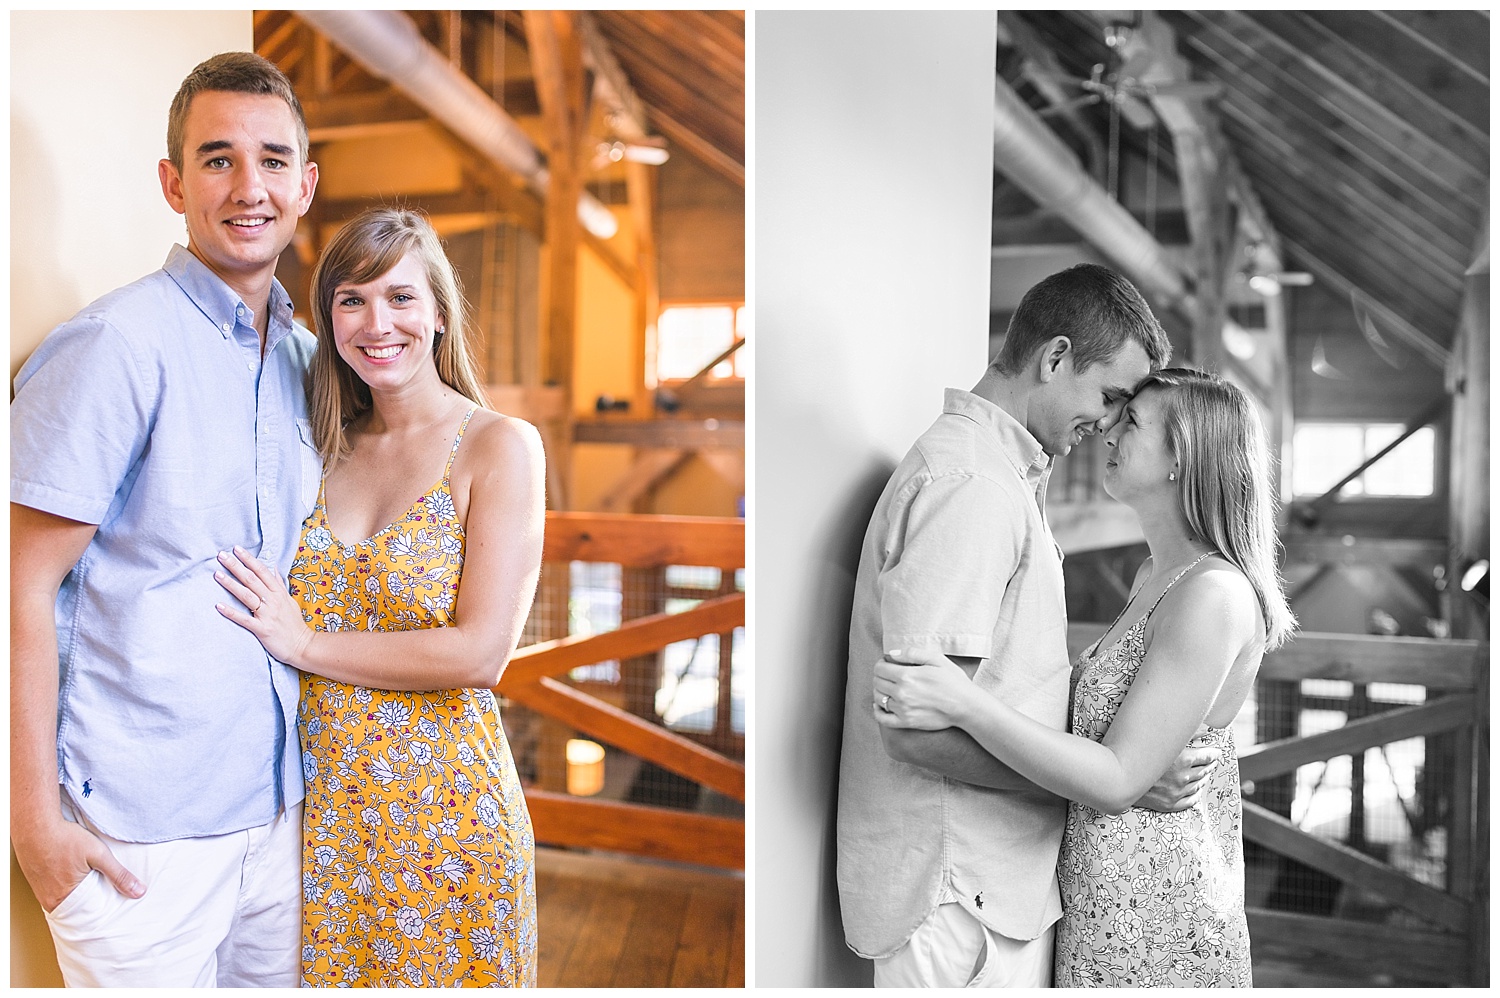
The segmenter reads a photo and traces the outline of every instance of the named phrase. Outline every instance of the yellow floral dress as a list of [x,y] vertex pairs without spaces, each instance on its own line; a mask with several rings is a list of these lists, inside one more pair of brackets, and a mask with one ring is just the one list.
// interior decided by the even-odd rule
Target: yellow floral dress
[[[535,986],[537,941],[532,826],[493,695],[488,689],[393,693],[303,675],[299,719],[306,789],[303,866],[303,986]],[[464,550],[464,531],[455,514],[450,482],[453,457],[474,410],[470,409],[458,431],[443,479],[397,521],[367,540],[345,545],[330,531],[321,488],[290,572],[290,590],[316,630],[398,631],[453,624]]]

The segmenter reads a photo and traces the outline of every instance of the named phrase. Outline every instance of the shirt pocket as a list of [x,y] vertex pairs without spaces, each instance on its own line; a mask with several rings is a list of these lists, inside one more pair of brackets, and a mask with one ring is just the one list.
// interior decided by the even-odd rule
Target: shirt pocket
[[300,494],[302,501],[304,515],[311,512],[316,504],[321,482],[322,470],[322,460],[317,448],[310,420],[305,418],[295,418],[299,440],[299,448],[301,483]]

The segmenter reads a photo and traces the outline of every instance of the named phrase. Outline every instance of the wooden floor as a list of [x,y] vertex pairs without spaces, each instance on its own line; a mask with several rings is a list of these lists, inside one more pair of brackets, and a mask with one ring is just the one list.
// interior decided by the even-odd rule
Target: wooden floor
[[539,952],[538,982],[541,987],[744,987],[745,892],[743,875],[669,863],[537,848],[537,869]]

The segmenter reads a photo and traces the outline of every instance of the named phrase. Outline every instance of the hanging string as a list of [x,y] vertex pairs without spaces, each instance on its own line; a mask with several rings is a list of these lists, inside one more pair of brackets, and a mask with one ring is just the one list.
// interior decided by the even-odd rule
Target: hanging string
[[1108,164],[1108,193],[1112,199],[1119,200],[1118,191],[1119,147],[1119,94],[1113,91],[1110,95],[1110,114],[1109,118],[1110,134]]
[[1148,134],[1146,188],[1146,210],[1148,222],[1148,231],[1155,238],[1156,232],[1157,160],[1158,155],[1157,136],[1157,120],[1153,110],[1151,123]]

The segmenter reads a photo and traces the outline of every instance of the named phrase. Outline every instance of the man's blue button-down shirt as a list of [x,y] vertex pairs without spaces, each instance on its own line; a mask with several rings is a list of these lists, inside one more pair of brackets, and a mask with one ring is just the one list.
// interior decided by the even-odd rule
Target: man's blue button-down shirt
[[59,658],[58,777],[72,801],[106,834],[127,841],[149,842],[226,833],[267,822],[303,797],[296,723],[298,677],[294,670],[268,657],[254,636],[219,615],[214,604],[233,600],[214,580],[217,553],[239,544],[286,573],[319,485],[320,465],[308,426],[305,375],[316,341],[292,321],[292,304],[280,284],[273,284],[264,357],[249,306],[190,252],[175,246],[161,270],[103,297],[51,332],[19,372],[11,412],[11,501],[65,518],[97,524],[95,537],[60,589],[56,610]]

